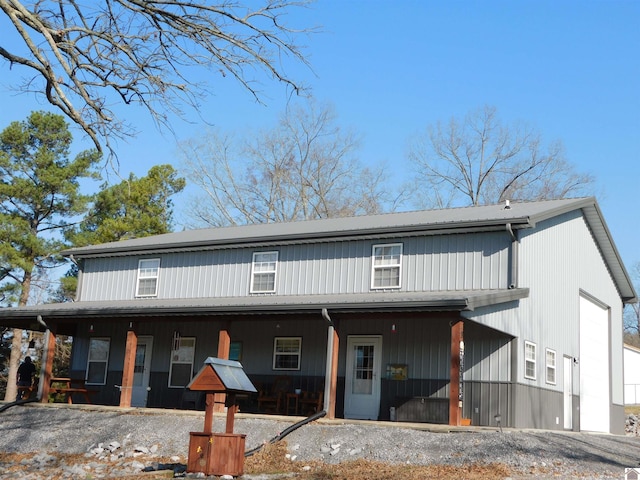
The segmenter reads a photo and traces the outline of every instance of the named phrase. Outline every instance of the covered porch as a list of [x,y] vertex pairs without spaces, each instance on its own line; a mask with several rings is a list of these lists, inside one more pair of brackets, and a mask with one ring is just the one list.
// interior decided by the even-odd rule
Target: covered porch
[[[241,345],[241,362],[260,393],[254,398],[241,399],[245,412],[303,415],[323,409],[328,418],[357,418],[353,413],[361,398],[350,398],[350,393],[373,394],[377,403],[375,419],[392,420],[392,409],[403,399],[425,398],[425,402],[446,409],[446,424],[462,425],[464,412],[463,373],[465,322],[460,313],[483,305],[513,301],[527,295],[525,290],[512,290],[503,292],[464,292],[394,296],[376,295],[377,303],[354,300],[347,302],[329,302],[289,305],[261,304],[253,308],[225,305],[189,305],[181,301],[174,305],[158,301],[131,302],[131,306],[118,306],[81,303],[13,309],[11,325],[45,331],[45,352],[43,356],[41,400],[47,401],[52,377],[53,349],[49,348],[59,333],[74,336],[74,362],[71,375],[82,379],[87,377],[87,342],[95,336],[109,336],[111,343],[108,378],[103,385],[89,387],[100,391],[95,397],[95,403],[131,407],[136,381],[140,376],[139,349],[142,340],[153,338],[154,354],[159,357],[150,371],[148,406],[163,406],[167,408],[199,408],[197,397],[182,389],[167,389],[166,361],[162,363],[160,351],[170,355],[168,344],[175,340],[175,332],[198,339],[199,355],[237,359],[237,344]],[[297,370],[281,371],[271,369],[273,338],[302,338],[305,352],[304,365]],[[412,345],[410,353],[401,345],[425,341],[429,336],[428,327],[437,332],[439,373],[418,373],[418,345]],[[376,366],[367,354],[377,348],[385,348],[385,357],[379,357]],[[216,395],[216,412],[224,409],[224,395]],[[409,365],[409,373],[403,373],[402,365]],[[0,321],[5,323],[10,319],[2,314]],[[33,321],[39,314],[43,322]]]

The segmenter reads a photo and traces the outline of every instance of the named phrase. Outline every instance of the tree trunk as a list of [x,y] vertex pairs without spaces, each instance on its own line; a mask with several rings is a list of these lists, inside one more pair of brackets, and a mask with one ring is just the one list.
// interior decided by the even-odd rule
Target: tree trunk
[[[17,371],[20,364],[20,360],[22,356],[22,343],[23,329],[13,329],[13,336],[10,356],[8,368],[8,376],[5,397],[4,401],[14,401],[17,396]],[[22,289],[18,305],[19,307],[26,306],[29,296],[32,276],[32,272],[25,272],[22,283]]]
[[17,392],[17,372],[20,362],[22,351],[22,341],[23,329],[13,329],[13,336],[10,355],[6,391],[4,400],[12,402],[16,400]]

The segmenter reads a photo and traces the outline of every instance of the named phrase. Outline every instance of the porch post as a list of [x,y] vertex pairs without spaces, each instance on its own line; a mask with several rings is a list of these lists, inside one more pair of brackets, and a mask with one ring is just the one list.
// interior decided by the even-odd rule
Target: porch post
[[[227,323],[219,332],[219,336],[217,353],[217,357],[221,359],[228,359],[230,350],[230,337]],[[213,411],[219,413],[224,412],[226,396],[224,393],[214,393],[214,400]]]
[[130,323],[130,328],[127,332],[126,346],[123,370],[122,382],[120,396],[120,407],[130,407],[131,405],[133,381],[134,377],[135,358],[137,345],[137,334]]
[[332,320],[327,309],[323,308],[321,311],[322,316],[328,324],[326,358],[324,395],[323,402],[323,408],[328,419],[335,419],[335,412],[337,389],[338,356],[339,352],[339,337],[337,329],[337,323]]
[[337,391],[338,362],[339,352],[339,337],[337,329],[335,327],[331,327],[332,353],[330,375],[330,384],[328,392],[328,397],[329,401],[327,405],[327,418],[331,419],[335,419],[335,415]]
[[451,325],[451,353],[450,376],[449,407],[449,425],[458,427],[461,423],[462,412],[461,365],[461,359],[463,336],[463,332],[464,322],[460,319],[453,321]]
[[48,328],[44,333],[44,347],[40,378],[38,388],[38,395],[39,393],[41,403],[47,403],[52,375],[54,356],[55,351],[56,337],[53,331]]

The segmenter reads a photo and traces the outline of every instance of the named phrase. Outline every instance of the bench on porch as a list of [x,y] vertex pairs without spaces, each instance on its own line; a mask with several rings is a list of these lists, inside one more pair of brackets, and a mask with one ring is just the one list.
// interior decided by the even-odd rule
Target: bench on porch
[[86,388],[84,379],[78,379],[58,377],[51,378],[49,393],[52,394],[63,394],[67,403],[72,405],[73,401],[72,397],[75,394],[84,397],[86,403],[91,404],[91,395],[98,392],[94,390],[90,390]]

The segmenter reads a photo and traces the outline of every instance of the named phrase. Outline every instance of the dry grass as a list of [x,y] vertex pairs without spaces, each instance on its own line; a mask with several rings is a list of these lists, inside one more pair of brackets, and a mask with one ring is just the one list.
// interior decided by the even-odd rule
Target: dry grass
[[625,406],[625,414],[628,415],[632,415],[630,414],[636,415],[640,415],[640,405],[633,405],[631,406]]
[[[295,479],[316,480],[349,480],[357,478],[367,480],[405,480],[409,479],[476,480],[500,480],[513,476],[514,472],[507,466],[500,464],[476,464],[460,467],[437,465],[426,466],[422,465],[392,464],[360,459],[336,464],[327,464],[321,461],[303,462],[293,462],[286,458],[287,450],[285,441],[274,444],[267,445],[264,449],[252,456],[245,459],[245,474],[288,474],[293,473]],[[303,470],[305,466],[311,467],[307,470]]]
[[[250,457],[245,458],[244,467],[245,474],[270,474],[274,480],[293,478],[303,480],[409,480],[413,479],[468,480],[502,480],[513,476],[526,477],[553,476],[552,468],[547,471],[539,470],[517,471],[503,464],[473,464],[461,466],[393,464],[361,459],[334,464],[328,464],[320,460],[307,462],[293,461],[287,457],[288,450],[285,440],[277,443],[267,445],[262,450]],[[88,463],[103,463],[105,468],[99,475],[97,471],[87,471],[85,479],[104,478],[108,479],[123,478],[111,471],[114,465],[107,461],[101,462],[81,454],[67,454],[53,453],[54,460],[48,463],[45,469],[38,469],[38,473],[49,480],[61,480],[69,476],[63,476],[63,466],[84,465]],[[12,473],[24,472],[27,467],[20,462],[32,459],[34,454],[1,453],[0,458],[0,472],[5,476]],[[173,477],[173,471],[158,471],[128,475],[125,480],[148,480]],[[154,457],[138,459],[146,465],[152,462],[171,463],[169,459]]]

